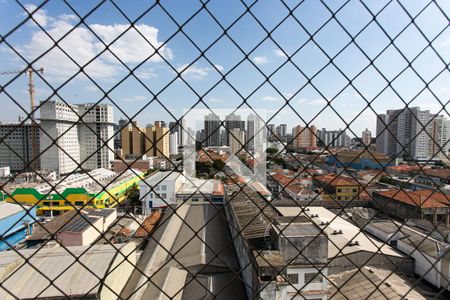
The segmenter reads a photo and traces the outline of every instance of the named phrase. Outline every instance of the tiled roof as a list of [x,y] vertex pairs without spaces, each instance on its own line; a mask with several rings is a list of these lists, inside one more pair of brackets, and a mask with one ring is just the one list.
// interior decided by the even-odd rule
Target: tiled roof
[[135,236],[136,237],[147,237],[152,231],[154,227],[159,221],[163,214],[159,211],[154,211],[146,218],[136,231]]
[[335,187],[336,186],[356,185],[360,184],[354,179],[350,177],[339,175],[332,174],[328,174],[326,175],[316,176],[315,179],[316,180],[324,184]]
[[433,169],[429,168],[427,169],[423,169],[423,173],[427,175],[444,179],[449,179],[450,177],[450,169]]
[[440,207],[445,208],[450,205],[450,197],[442,193],[429,190],[412,191],[398,190],[390,190],[379,192],[377,193],[383,196],[414,206],[418,206],[422,208],[435,208]]

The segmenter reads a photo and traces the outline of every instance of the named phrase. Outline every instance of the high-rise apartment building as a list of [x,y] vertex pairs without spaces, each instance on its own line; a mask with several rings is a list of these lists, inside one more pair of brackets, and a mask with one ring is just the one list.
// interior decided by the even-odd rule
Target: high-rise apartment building
[[179,147],[178,140],[178,132],[173,132],[175,133],[170,133],[169,140],[169,154],[172,156],[174,156],[178,154],[178,145]]
[[79,121],[78,108],[76,105],[67,104],[61,101],[48,101],[41,103],[40,112],[41,123],[40,124],[40,147],[41,169],[46,170],[59,172],[61,174],[66,174],[76,170],[80,161],[80,151],[78,129],[77,125]]
[[361,143],[365,146],[369,146],[371,144],[372,140],[372,136],[371,131],[366,128],[362,133]]
[[219,146],[221,145],[220,136],[220,128],[221,122],[219,116],[218,116],[214,114],[209,114],[204,117],[204,128],[205,138],[204,136],[205,142],[204,140],[205,147],[214,146]]
[[154,156],[163,157],[169,157],[170,153],[169,152],[169,128],[165,127],[164,123],[159,123],[155,122],[154,131],[153,129],[154,134],[153,139],[154,143],[153,146]]
[[[427,159],[445,156],[448,151],[447,134],[445,128],[448,121],[442,116],[438,116],[431,114],[429,110],[422,111],[419,107],[412,107],[396,110],[388,110],[386,114],[378,114],[377,123],[376,150],[393,157],[398,156],[409,157],[415,159]],[[435,145],[441,145],[445,148],[443,152]]]
[[169,128],[160,126],[164,124],[159,121],[155,122],[155,126],[149,124],[144,128],[139,127],[138,123],[135,120],[130,127],[123,128],[121,132],[122,138],[122,155],[125,157],[132,157],[136,158],[144,156],[142,155],[150,156],[169,157]]
[[128,126],[128,123],[129,121],[125,119],[120,119],[118,122],[117,126],[115,126],[114,131],[114,149],[118,149],[121,148],[122,143],[121,136],[122,138],[121,132],[123,128]]
[[245,131],[245,121],[241,121],[241,116],[233,113],[231,114],[226,116],[225,119],[225,138],[224,145],[229,146],[230,146],[230,143],[229,134],[232,130],[233,129],[238,129],[243,132]]
[[255,151],[255,147],[262,147],[266,140],[267,135],[266,132],[266,128],[264,122],[258,115],[252,113],[247,116],[247,136],[246,134],[247,144],[246,149],[250,151]]
[[77,105],[78,109],[78,113],[82,120],[78,125],[80,154],[80,160],[83,169],[90,170],[101,168],[110,168],[111,163],[114,159],[114,141],[113,137],[114,133],[113,124],[113,108],[111,105],[101,104],[83,104]]
[[317,132],[318,144],[325,147],[349,147],[350,143],[350,138],[347,134],[345,130],[328,130],[324,128],[320,129],[322,130],[317,130]]
[[245,144],[245,132],[238,128],[232,128],[229,134],[229,145],[231,154],[236,154],[245,153],[246,151],[244,146]]
[[299,125],[295,127],[293,140],[293,144],[294,148],[298,149],[303,148],[313,148],[317,146],[317,128],[313,125],[307,127],[303,127]]
[[113,125],[113,111],[112,106],[103,104],[86,104],[72,105],[58,100],[56,101],[46,101],[41,103],[40,112],[41,119],[40,130],[40,147],[41,169],[52,171],[56,171],[61,174],[66,174],[75,171],[80,165],[85,170],[90,170],[98,168],[109,168],[114,158]]
[[434,115],[428,127],[429,129],[428,131],[430,135],[428,149],[428,155],[430,158],[432,157],[445,160],[449,160],[450,156],[449,154],[450,146],[450,120],[445,119],[443,115]]
[[[31,170],[32,150],[32,135],[31,124],[27,123],[0,123],[0,138],[2,141],[0,144],[0,167],[4,167],[9,166],[11,171],[18,172]],[[35,140],[39,146],[39,131],[35,130],[35,135],[36,133]],[[40,165],[40,158],[38,155],[36,167],[39,169]]]
[[267,137],[270,141],[271,140],[275,137],[276,133],[276,129],[275,124],[267,124]]
[[276,127],[276,135],[280,138],[285,137],[287,134],[287,124],[281,124]]

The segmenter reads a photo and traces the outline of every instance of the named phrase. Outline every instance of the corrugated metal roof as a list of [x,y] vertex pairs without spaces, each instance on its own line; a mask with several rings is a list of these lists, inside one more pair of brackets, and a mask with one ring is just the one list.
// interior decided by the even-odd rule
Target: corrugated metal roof
[[[3,219],[13,215],[22,211],[24,211],[24,209],[19,205],[6,202],[0,202],[0,219]],[[31,207],[27,208],[30,209],[31,209]]]
[[[69,296],[94,295],[99,292],[101,285],[101,281],[105,276],[112,260],[114,259],[118,252],[112,245],[96,245],[88,250],[88,246],[70,247],[68,248],[72,254],[60,247],[50,248],[19,250],[20,254],[26,257],[30,257],[28,263],[14,251],[0,252],[0,273],[3,278],[11,275],[9,278],[3,281],[0,287],[0,299],[13,299],[17,298],[24,299],[59,297],[64,297],[64,293]],[[118,249],[122,248],[125,244],[115,244]],[[54,280],[53,285],[42,274],[44,274],[48,279]],[[79,257],[80,262],[76,262],[74,256]],[[42,273],[41,275],[35,268],[36,268]],[[15,297],[10,294],[11,292]]]

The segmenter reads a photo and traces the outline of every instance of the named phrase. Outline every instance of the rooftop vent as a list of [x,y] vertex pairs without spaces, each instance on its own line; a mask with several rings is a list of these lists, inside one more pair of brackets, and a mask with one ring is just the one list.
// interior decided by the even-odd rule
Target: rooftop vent
[[332,234],[334,235],[341,234],[344,232],[340,229],[338,230],[334,230]]
[[311,213],[310,218],[316,218],[320,216],[317,214],[312,214]]
[[328,221],[322,221],[321,220],[320,225],[328,225],[331,223]]
[[348,246],[359,246],[359,244],[360,246],[359,241],[354,240],[356,241],[350,241],[348,244]]

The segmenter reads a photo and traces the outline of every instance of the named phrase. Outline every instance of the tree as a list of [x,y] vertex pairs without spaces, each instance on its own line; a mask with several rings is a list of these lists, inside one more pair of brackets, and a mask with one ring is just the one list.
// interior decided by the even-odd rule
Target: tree
[[215,159],[213,162],[213,163],[212,167],[216,170],[218,171],[222,171],[225,165],[225,161],[224,163],[223,161],[219,159]]
[[267,154],[271,156],[272,156],[277,153],[278,153],[278,149],[276,148],[267,148],[266,151]]
[[125,193],[125,197],[127,198],[127,202],[132,205],[140,205],[140,195],[138,185],[134,184],[136,185],[131,186]]

